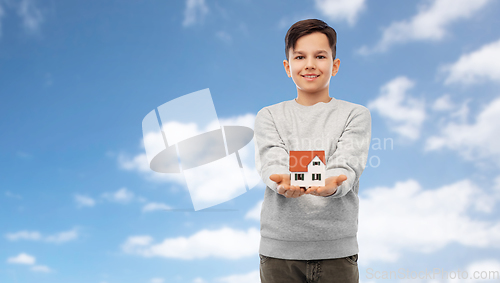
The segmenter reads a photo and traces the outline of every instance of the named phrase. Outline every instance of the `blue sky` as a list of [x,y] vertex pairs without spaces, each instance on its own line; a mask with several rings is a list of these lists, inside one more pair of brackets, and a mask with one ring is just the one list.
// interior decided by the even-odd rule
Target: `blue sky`
[[[259,213],[265,187],[261,184],[238,197],[207,210],[194,212],[187,187],[178,179],[149,171],[143,155],[141,121],[152,109],[183,95],[209,87],[218,118],[226,124],[237,123],[251,127],[253,118],[260,108],[297,97],[295,85],[283,70],[285,32],[295,21],[317,17],[329,23],[338,33],[337,57],[341,60],[339,74],[330,81],[330,96],[367,106],[372,113],[372,145],[367,166],[360,180],[359,268],[361,282],[377,282],[375,275],[403,270],[416,273],[437,269],[450,272],[500,271],[500,208],[500,143],[500,64],[500,2],[491,0],[464,1],[440,0],[405,1],[333,0],[301,1],[198,0],[176,1],[70,1],[0,0],[0,129],[2,136],[0,143],[0,282],[150,283],[175,282],[258,282]],[[410,282],[463,282],[442,278],[440,273],[433,279],[417,279]],[[394,277],[382,282],[408,282]],[[485,279],[466,282],[491,282]]]

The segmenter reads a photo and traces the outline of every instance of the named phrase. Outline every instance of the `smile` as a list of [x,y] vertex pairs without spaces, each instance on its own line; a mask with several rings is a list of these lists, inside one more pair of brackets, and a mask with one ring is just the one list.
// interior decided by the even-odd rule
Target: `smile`
[[303,77],[308,81],[312,81],[319,77],[319,75],[314,75],[316,76],[312,75],[314,76],[301,76]]

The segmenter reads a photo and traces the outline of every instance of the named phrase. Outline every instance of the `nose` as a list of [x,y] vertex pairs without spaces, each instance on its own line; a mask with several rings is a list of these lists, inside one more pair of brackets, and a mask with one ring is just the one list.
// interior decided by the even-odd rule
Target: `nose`
[[307,59],[305,67],[307,69],[315,69],[315,62],[313,58],[308,58],[310,59]]

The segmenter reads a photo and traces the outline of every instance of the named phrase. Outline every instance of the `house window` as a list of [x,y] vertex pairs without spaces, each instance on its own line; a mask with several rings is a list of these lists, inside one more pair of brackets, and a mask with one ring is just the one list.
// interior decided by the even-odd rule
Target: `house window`
[[295,174],[295,178],[296,182],[298,180],[304,180],[304,174]]
[[320,165],[320,162],[318,161],[314,162],[313,161],[313,166],[318,165]]
[[312,180],[314,181],[315,180],[319,180],[320,182],[321,178],[321,174],[312,174]]

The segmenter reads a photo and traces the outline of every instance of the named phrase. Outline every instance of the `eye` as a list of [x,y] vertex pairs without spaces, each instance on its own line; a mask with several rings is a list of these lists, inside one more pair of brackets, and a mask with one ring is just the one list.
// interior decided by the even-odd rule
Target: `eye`
[[298,56],[294,58],[297,59],[300,57],[304,57],[302,56]]
[[327,58],[325,56],[319,55],[316,57],[323,57],[320,59]]

